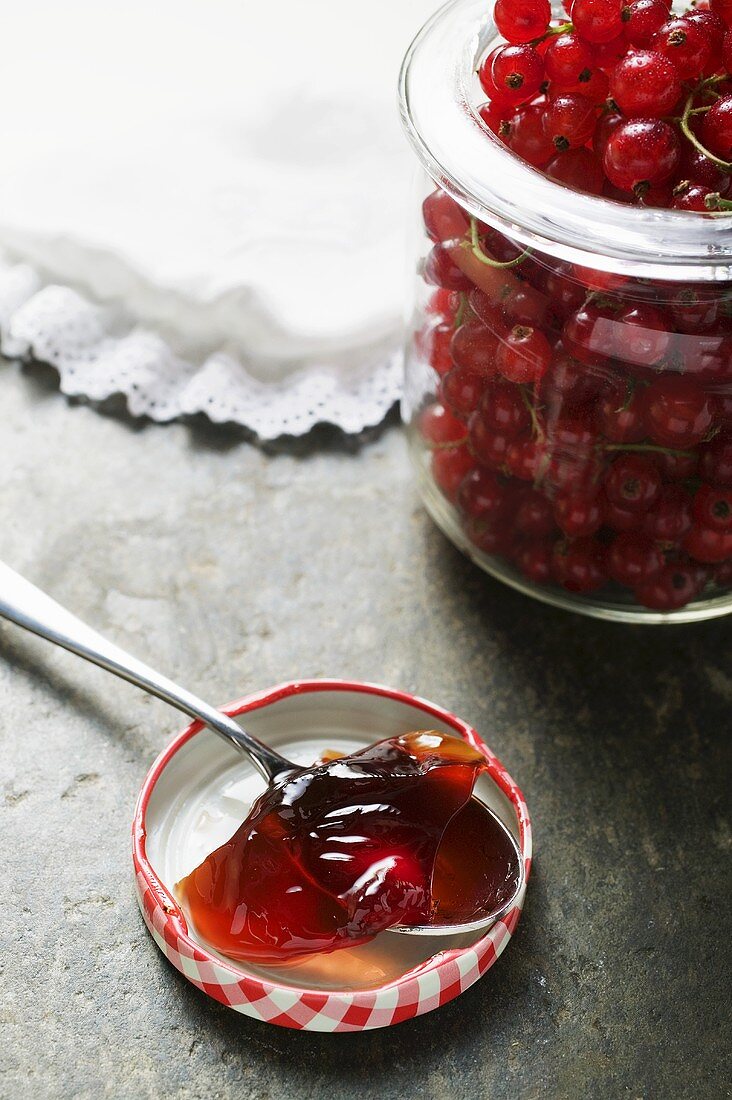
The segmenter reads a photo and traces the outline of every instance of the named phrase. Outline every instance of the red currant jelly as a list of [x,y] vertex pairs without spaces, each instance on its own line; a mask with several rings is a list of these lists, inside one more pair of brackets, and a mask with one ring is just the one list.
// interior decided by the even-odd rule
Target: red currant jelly
[[520,856],[505,830],[472,796],[476,780],[485,767],[485,759],[465,742],[431,731],[420,731],[381,741],[352,755],[336,758],[284,778],[257,799],[247,818],[232,838],[213,852],[177,886],[182,906],[201,938],[228,958],[271,964],[298,960],[310,954],[357,946],[394,925],[463,923],[477,919],[511,901],[520,880]]

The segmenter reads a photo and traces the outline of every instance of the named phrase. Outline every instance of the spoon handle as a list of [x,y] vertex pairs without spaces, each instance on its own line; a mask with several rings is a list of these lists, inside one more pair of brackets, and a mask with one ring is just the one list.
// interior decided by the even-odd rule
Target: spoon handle
[[294,771],[294,765],[241,728],[235,721],[111,643],[5,564],[0,561],[0,616],[64,648],[154,695],[201,722],[248,755],[266,780],[270,782],[283,773]]

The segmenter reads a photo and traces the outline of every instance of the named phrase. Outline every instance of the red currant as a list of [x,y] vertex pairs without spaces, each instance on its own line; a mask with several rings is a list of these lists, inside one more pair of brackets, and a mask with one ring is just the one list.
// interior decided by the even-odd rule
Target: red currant
[[653,610],[666,611],[678,610],[686,605],[699,594],[705,583],[705,576],[697,566],[677,563],[669,563],[661,571],[659,575],[647,583],[636,587],[635,596],[639,603]]
[[520,106],[510,120],[510,134],[507,142],[510,149],[528,163],[536,167],[542,167],[549,161],[556,151],[550,137],[545,133],[543,124],[544,114],[544,104],[535,102]]
[[466,215],[460,206],[443,190],[439,189],[429,195],[424,201],[422,207],[423,219],[426,231],[431,240],[438,244],[449,240],[461,238],[465,233],[468,223]]
[[536,584],[544,585],[550,582],[552,578],[553,556],[551,542],[534,542],[522,548],[518,553],[516,559],[516,565],[525,576]]
[[682,376],[663,376],[654,380],[645,393],[645,417],[648,433],[655,442],[666,447],[685,449],[694,446],[703,440],[712,425],[712,404],[707,394],[693,382]]
[[664,486],[659,497],[652,510],[642,516],[640,527],[643,534],[655,541],[669,545],[677,545],[690,529],[692,524],[691,509],[692,501],[687,491],[679,485],[672,484]]
[[591,43],[598,44],[609,42],[617,37],[622,29],[620,0],[574,0],[571,16],[575,30],[582,38]]
[[456,330],[452,338],[450,351],[455,366],[471,370],[486,378],[494,377],[496,370],[496,358],[498,341],[496,335],[478,320],[468,320]]
[[720,488],[732,488],[732,437],[720,435],[700,450],[700,472],[702,477],[711,484]]
[[654,36],[651,43],[652,49],[668,58],[673,64],[682,80],[689,79],[703,72],[711,52],[711,45],[707,35],[701,27],[683,17],[670,19]]
[[425,281],[433,285],[456,291],[468,291],[473,284],[455,263],[448,248],[441,244],[435,244],[426,260],[423,273]]
[[704,185],[696,184],[691,184],[685,181],[674,190],[674,197],[671,205],[673,209],[694,212],[708,213],[709,208],[706,204],[707,197],[713,194],[712,190]]
[[529,430],[531,426],[530,413],[518,387],[496,382],[487,389],[481,401],[481,414],[487,426],[492,430],[503,434],[512,439]]
[[610,95],[625,116],[633,117],[654,118],[671,113],[682,92],[681,83],[673,64],[660,53],[649,51],[638,51],[626,55],[613,70],[610,76]]
[[[576,34],[571,32],[555,36],[549,43],[544,58],[546,75],[553,85],[565,91],[583,91],[582,86],[590,81],[593,73],[594,61],[591,47]],[[656,1],[662,4],[662,0]]]
[[692,558],[705,564],[716,564],[724,561],[732,556],[732,531],[722,532],[711,527],[696,524],[686,536],[683,543],[684,548]]
[[599,498],[596,493],[588,495],[582,492],[575,492],[559,496],[555,503],[554,513],[557,524],[568,537],[582,537],[594,534],[602,524],[602,512]]
[[490,428],[478,409],[470,418],[468,425],[469,429],[469,445],[472,453],[480,464],[492,469],[501,469],[505,464],[510,443],[509,437]]
[[457,495],[457,506],[467,518],[493,524],[505,508],[505,495],[494,473],[488,470],[476,468],[470,471],[461,482]]
[[671,176],[678,165],[680,156],[679,140],[673,128],[667,123],[657,119],[628,119],[617,125],[608,137],[603,156],[603,167],[610,182],[622,190],[641,195],[647,191],[650,186],[662,183]]
[[643,410],[642,394],[637,390],[628,392],[626,387],[625,391],[612,392],[603,398],[598,413],[598,424],[605,437],[613,443],[638,443],[645,437],[646,431]]
[[497,369],[508,381],[516,383],[529,383],[538,382],[548,369],[552,355],[552,349],[545,335],[540,330],[517,324],[499,344],[496,360]]
[[672,339],[668,323],[664,315],[653,307],[641,304],[627,307],[616,315],[616,324],[613,331],[614,336],[613,353],[615,357],[627,364],[649,367],[660,364],[667,352]]
[[706,485],[702,485],[695,495],[693,505],[693,515],[696,523],[722,533],[732,533],[732,490],[726,490]]
[[475,466],[475,461],[466,446],[437,448],[432,454],[431,463],[432,476],[435,482],[449,500],[454,501],[457,495],[460,484],[469,471]]
[[592,137],[597,119],[597,113],[594,103],[586,97],[577,93],[566,92],[550,97],[545,109],[543,119],[544,131],[557,150],[562,151],[575,147],[584,146]]
[[611,578],[620,584],[632,587],[647,583],[659,575],[664,565],[664,557],[652,540],[640,534],[627,532],[617,535],[609,549],[607,559],[608,571]]
[[601,195],[603,191],[604,180],[602,168],[598,160],[588,148],[572,148],[564,152],[558,153],[546,166],[545,173],[549,178],[562,185],[594,195]]
[[486,58],[479,71],[479,77],[484,90],[489,97],[507,103],[518,104],[529,100],[538,92],[544,78],[544,66],[543,59],[533,47],[526,45],[497,46]]
[[435,446],[440,446],[465,442],[467,435],[465,424],[459,420],[442,404],[435,402],[425,408],[420,415],[418,421],[420,433],[427,442]]
[[667,20],[669,15],[669,8],[665,0],[634,0],[629,5],[623,8],[621,15],[623,23],[625,37],[629,44],[638,48],[648,46],[656,32],[660,30]]
[[592,537],[567,542],[561,541],[555,546],[553,556],[553,570],[557,579],[562,586],[573,592],[582,593],[590,592],[603,586],[607,579],[604,549],[601,543]]
[[544,495],[533,489],[527,488],[522,491],[514,516],[514,522],[517,529],[523,534],[530,536],[542,536],[550,534],[554,529],[555,525],[552,505]]
[[661,477],[655,464],[648,458],[634,454],[624,454],[617,458],[607,471],[604,484],[608,500],[626,510],[644,512],[654,505],[660,494],[661,488]]
[[486,377],[467,367],[455,367],[443,377],[441,388],[441,396],[445,402],[456,416],[464,420],[475,410],[486,387]]
[[727,95],[715,101],[704,117],[701,128],[701,139],[704,146],[721,159],[727,161],[732,160],[732,95]]
[[527,43],[541,36],[547,29],[551,16],[551,8],[549,0],[521,0],[521,4],[513,0],[497,0],[494,10],[494,20],[501,35],[510,43]]

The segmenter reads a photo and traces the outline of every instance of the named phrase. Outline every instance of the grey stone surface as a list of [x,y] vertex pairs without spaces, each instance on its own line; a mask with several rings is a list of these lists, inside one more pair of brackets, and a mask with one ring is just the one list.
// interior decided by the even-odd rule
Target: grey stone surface
[[358,451],[323,432],[318,445],[264,455],[231,432],[199,426],[145,427],[66,403],[48,377],[1,368],[3,558],[117,640],[217,702],[292,676],[341,675],[373,679],[414,690],[454,709],[477,726],[523,786],[535,820],[537,859],[524,916],[511,947],[483,981],[437,1013],[387,1031],[340,1037],[292,1033],[248,1020],[210,1001],[183,980],[158,953],[139,918],[130,881],[129,825],[137,789],[153,756],[181,724],[168,708],[9,625],[0,626],[1,737],[0,846],[3,867],[0,1093],[3,1097],[360,1098],[672,1098],[729,1096],[729,725],[732,684],[728,621],[662,630],[605,625],[547,609],[488,580],[452,549],[425,517],[414,494],[402,436],[395,426]]

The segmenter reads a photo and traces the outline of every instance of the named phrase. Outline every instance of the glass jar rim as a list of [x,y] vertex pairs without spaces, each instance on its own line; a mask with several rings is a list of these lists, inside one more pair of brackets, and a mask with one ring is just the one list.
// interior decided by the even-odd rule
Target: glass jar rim
[[511,153],[483,124],[474,105],[480,92],[475,70],[480,59],[497,34],[490,5],[484,0],[449,0],[423,26],[407,51],[400,75],[399,96],[403,125],[414,148],[430,176],[477,218],[504,229],[520,241],[560,259],[603,270],[658,280],[732,281],[732,217],[706,216],[662,209],[636,207],[575,191],[556,183]]

